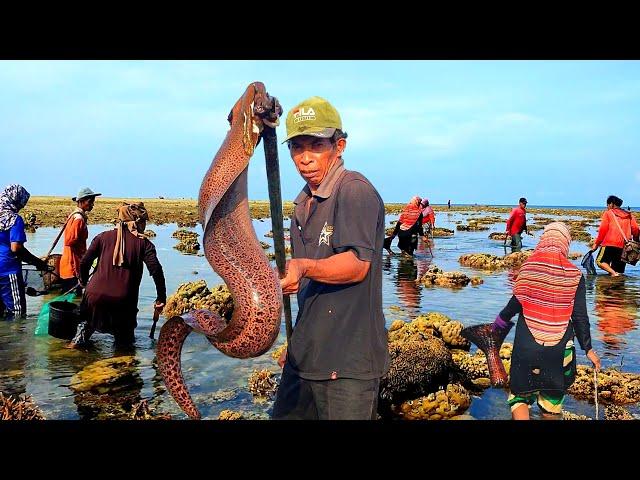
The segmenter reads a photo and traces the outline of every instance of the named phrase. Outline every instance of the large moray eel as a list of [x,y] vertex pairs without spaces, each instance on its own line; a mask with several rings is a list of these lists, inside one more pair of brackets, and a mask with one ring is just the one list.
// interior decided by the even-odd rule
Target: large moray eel
[[230,129],[202,182],[199,194],[199,218],[204,230],[203,240],[205,256],[212,267],[223,279],[233,295],[234,311],[229,323],[215,311],[195,310],[168,320],[161,329],[157,346],[157,357],[160,372],[169,391],[184,412],[193,419],[200,419],[200,414],[190,396],[181,371],[181,352],[184,341],[191,331],[204,334],[212,345],[228,356],[239,358],[257,357],[267,351],[273,344],[279,333],[282,307],[282,294],[278,276],[270,265],[253,229],[250,216],[247,194],[247,174],[249,161],[258,143],[264,125],[275,127],[282,110],[276,99],[268,95],[262,82],[255,82],[250,85],[229,114]]

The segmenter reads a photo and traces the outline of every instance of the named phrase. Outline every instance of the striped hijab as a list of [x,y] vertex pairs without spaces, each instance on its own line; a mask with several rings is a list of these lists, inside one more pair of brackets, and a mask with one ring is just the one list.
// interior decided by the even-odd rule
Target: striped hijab
[[554,222],[547,225],[533,253],[522,265],[514,285],[514,294],[522,304],[525,321],[534,338],[539,342],[552,345],[560,341],[566,331],[573,309],[576,291],[582,274],[580,270],[567,259],[571,237],[568,229],[562,222]]

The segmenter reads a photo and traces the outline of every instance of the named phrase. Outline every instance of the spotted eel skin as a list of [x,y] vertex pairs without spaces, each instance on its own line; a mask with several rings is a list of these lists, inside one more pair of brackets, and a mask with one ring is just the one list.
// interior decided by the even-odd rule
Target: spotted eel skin
[[282,294],[278,276],[269,263],[252,226],[247,195],[247,174],[249,161],[259,141],[264,125],[275,127],[282,110],[276,99],[268,95],[262,82],[254,82],[248,86],[229,114],[230,129],[203,179],[199,194],[199,218],[204,230],[203,241],[205,256],[215,272],[219,274],[230,289],[234,302],[233,318],[227,323],[216,311],[194,310],[180,316],[171,317],[161,328],[157,346],[157,359],[160,373],[169,391],[184,412],[192,419],[200,419],[201,415],[190,396],[181,371],[181,351],[186,337],[193,331],[203,334],[212,345],[226,355],[237,358],[249,358],[259,356],[271,348],[279,333],[282,308]]

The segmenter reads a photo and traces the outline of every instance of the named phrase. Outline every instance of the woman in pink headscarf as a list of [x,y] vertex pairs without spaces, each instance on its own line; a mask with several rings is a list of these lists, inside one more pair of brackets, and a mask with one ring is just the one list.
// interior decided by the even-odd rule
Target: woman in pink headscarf
[[562,405],[566,391],[575,379],[576,363],[574,341],[574,336],[596,369],[600,369],[600,360],[591,346],[590,326],[586,308],[585,281],[581,271],[567,259],[571,238],[569,230],[562,222],[553,222],[546,226],[538,244],[533,253],[523,264],[518,274],[510,301],[495,319],[494,323],[465,328],[460,334],[475,344],[487,355],[491,383],[503,386],[507,380],[507,375],[499,356],[500,345],[513,325],[511,319],[514,315],[519,314],[513,347],[509,382],[511,393],[508,399],[513,419],[529,420],[529,406],[536,402],[542,413],[543,418],[561,418]]

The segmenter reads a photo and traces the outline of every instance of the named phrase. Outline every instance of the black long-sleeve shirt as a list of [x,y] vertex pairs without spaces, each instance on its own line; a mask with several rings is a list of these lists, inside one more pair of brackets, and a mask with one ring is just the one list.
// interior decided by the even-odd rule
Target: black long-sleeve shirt
[[[588,352],[592,347],[590,331],[590,325],[586,305],[586,288],[584,276],[582,275],[575,294],[574,306],[571,317],[576,337],[583,351]],[[512,317],[518,314],[522,315],[522,305],[514,294],[504,309],[500,312],[499,316],[505,321],[510,321]]]
[[[155,283],[157,295],[157,302],[166,303],[166,286],[162,267],[157,257],[155,248],[152,242],[145,238],[138,238],[125,229],[125,263],[120,267],[113,266],[113,253],[117,236],[116,229],[96,235],[81,262],[80,271],[82,284],[87,285],[86,290],[88,295],[108,298],[129,304],[136,305],[138,300],[138,292],[143,272],[143,264],[146,265]],[[90,268],[95,258],[99,259],[91,282],[87,284]]]

